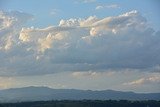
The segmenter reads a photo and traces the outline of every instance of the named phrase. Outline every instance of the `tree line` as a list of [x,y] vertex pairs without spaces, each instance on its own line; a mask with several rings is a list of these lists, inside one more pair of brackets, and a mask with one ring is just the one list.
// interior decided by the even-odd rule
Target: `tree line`
[[141,101],[137,101],[121,100],[117,101],[117,100],[88,100],[74,101],[76,100],[65,100],[57,101],[59,100],[55,100],[53,101],[42,101],[26,102],[9,103],[2,103],[1,102],[0,107],[160,107],[160,101],[151,100]]

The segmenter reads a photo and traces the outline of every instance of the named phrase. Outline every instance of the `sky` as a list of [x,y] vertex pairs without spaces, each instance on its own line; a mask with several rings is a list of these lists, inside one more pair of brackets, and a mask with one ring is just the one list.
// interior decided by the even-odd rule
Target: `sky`
[[132,1],[126,0],[54,0],[8,0],[0,0],[0,89],[33,86],[44,86],[59,89],[72,89],[95,90],[105,90],[109,89],[123,91],[130,91],[146,93],[151,92],[160,92],[160,20],[160,13],[158,12],[160,9],[160,0],[136,0]]

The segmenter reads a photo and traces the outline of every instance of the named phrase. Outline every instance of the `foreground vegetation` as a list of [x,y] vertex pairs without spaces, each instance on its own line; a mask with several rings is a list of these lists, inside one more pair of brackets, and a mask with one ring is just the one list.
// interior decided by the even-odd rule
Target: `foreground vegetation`
[[2,103],[1,102],[0,107],[160,107],[160,101],[149,100],[147,101],[136,101],[120,100],[119,101],[113,100],[108,100],[104,101],[100,100],[88,100],[74,101],[68,100],[64,100],[62,101],[43,101],[27,102],[11,103]]

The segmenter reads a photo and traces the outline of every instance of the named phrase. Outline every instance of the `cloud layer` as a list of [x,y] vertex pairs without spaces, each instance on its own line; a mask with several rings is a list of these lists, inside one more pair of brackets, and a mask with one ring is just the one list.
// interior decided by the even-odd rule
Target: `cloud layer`
[[85,19],[77,19],[61,20],[57,26],[51,26],[42,29],[38,28],[22,28],[23,24],[28,20],[32,18],[32,16],[28,14],[19,12],[6,12],[0,11],[0,35],[1,33],[0,42],[0,57],[1,61],[0,68],[0,76],[23,75],[39,75],[52,73],[64,71],[89,71],[91,70],[102,71],[110,69],[141,69],[138,71],[155,68],[155,67],[160,65],[160,41],[160,32],[157,32],[152,28],[148,25],[147,21],[139,12],[135,11],[128,12],[121,15],[112,17],[108,17],[101,19],[95,16],[91,16]]

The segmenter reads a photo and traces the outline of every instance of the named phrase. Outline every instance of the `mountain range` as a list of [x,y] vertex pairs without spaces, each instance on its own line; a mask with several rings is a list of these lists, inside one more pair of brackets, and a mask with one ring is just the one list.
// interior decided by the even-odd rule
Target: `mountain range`
[[68,89],[54,89],[46,87],[41,87],[29,86],[31,87],[15,88],[8,89],[2,90],[0,90],[0,102],[18,102],[35,101],[39,101],[56,100],[84,100],[82,99],[91,100],[110,100],[108,99],[115,100],[160,100],[160,93],[142,93],[126,92],[110,90],[94,91],[90,90],[86,90]]

